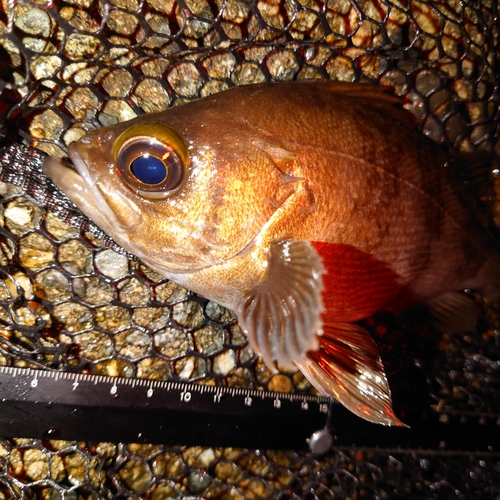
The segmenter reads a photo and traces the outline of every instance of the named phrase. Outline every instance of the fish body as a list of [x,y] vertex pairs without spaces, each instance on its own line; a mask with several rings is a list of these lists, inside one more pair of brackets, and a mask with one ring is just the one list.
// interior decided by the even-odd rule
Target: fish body
[[[497,244],[472,211],[457,179],[444,165],[452,159],[419,135],[396,99],[371,86],[322,82],[297,82],[240,87],[156,114],[146,115],[116,126],[95,130],[69,147],[75,171],[52,159],[46,163],[46,171],[81,210],[123,246],[161,274],[235,311],[252,347],[273,370],[275,360],[288,370],[297,365],[316,388],[337,398],[359,416],[381,424],[402,425],[392,411],[389,390],[375,343],[355,322],[381,310],[399,311],[414,303],[429,303],[444,314],[464,306],[453,292],[470,287],[487,295],[494,301],[500,301],[500,252]],[[151,179],[140,172],[134,158],[154,156],[166,164],[166,178]]]

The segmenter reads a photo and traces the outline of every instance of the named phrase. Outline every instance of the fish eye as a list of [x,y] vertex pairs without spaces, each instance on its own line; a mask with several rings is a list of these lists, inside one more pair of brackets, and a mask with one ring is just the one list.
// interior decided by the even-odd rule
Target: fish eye
[[186,172],[189,161],[188,151],[182,139],[174,130],[163,124],[154,123],[134,125],[121,134],[116,140],[114,146],[114,153],[115,163],[119,174],[132,190],[145,197],[153,199],[164,198],[170,196],[180,188]]

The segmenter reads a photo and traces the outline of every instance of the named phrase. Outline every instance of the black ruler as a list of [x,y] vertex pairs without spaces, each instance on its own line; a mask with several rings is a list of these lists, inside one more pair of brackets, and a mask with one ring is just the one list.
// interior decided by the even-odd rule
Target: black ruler
[[277,449],[306,449],[312,436],[326,427],[338,448],[353,447],[398,450],[431,450],[436,453],[466,453],[495,454],[500,450],[500,421],[498,416],[466,414],[450,410],[439,413],[431,408],[401,410],[400,414],[411,429],[385,427],[368,423],[352,414],[336,401],[329,398],[304,395],[275,393],[255,390],[216,387],[175,382],[119,378],[94,375],[4,367],[0,367],[0,436],[7,437],[119,442],[145,442],[169,444],[219,446]]

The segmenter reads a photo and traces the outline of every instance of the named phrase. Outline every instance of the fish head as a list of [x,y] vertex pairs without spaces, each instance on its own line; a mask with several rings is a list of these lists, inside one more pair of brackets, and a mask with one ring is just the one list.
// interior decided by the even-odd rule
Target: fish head
[[202,100],[199,107],[194,103],[160,113],[137,118],[129,122],[95,130],[69,146],[69,154],[73,164],[72,171],[53,159],[46,162],[45,171],[78,207],[84,213],[120,244],[166,276],[192,272],[222,264],[250,247],[257,236],[295,189],[290,164],[294,156],[277,152],[243,120],[224,119]]

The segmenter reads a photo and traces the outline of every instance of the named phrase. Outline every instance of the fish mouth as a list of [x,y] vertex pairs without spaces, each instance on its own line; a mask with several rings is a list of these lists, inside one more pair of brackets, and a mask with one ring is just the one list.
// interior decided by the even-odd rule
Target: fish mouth
[[108,232],[116,232],[121,234],[126,232],[139,223],[142,219],[139,212],[135,211],[138,217],[135,217],[126,225],[119,221],[102,195],[97,181],[91,174],[85,162],[77,151],[77,143],[71,143],[68,150],[72,163],[51,156],[46,159],[43,166],[43,172],[54,181],[57,185],[79,209],[100,227]]

